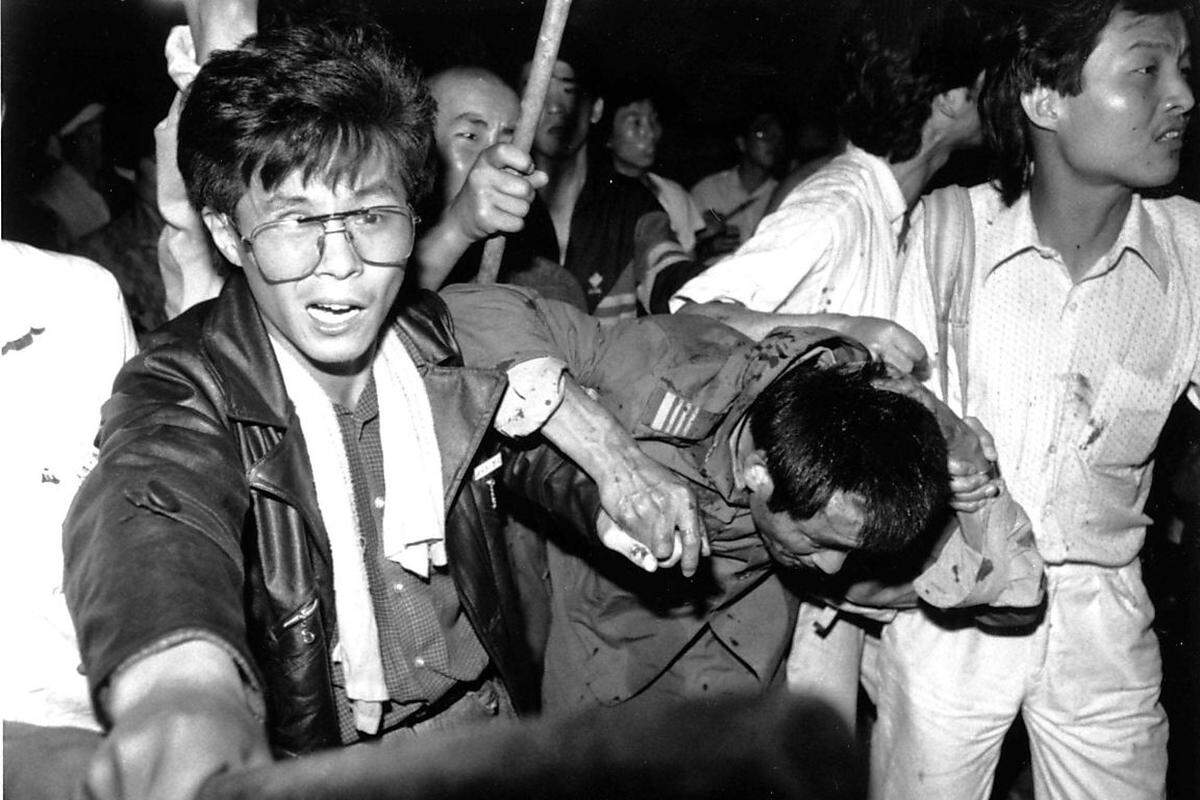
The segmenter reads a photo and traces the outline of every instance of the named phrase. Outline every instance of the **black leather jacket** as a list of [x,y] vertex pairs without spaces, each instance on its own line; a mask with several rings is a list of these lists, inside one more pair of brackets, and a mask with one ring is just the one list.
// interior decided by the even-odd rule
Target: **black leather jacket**
[[[124,367],[104,411],[98,465],[82,486],[65,523],[66,591],[93,695],[127,659],[197,636],[223,645],[265,692],[271,744],[284,751],[303,752],[339,742],[330,677],[330,640],[335,627],[330,549],[317,504],[305,444],[258,311],[241,274],[234,274],[218,299],[194,308],[155,334],[150,349]],[[502,371],[462,367],[447,310],[437,295],[424,291],[405,304],[395,316],[395,326],[417,362],[431,398],[446,490],[448,559],[465,611],[520,712],[537,707],[537,671],[527,652],[490,482],[499,479],[534,501],[564,509],[579,532],[596,509],[594,486],[544,446],[506,454],[503,470],[476,480],[472,468],[498,450],[490,424],[506,384]]]

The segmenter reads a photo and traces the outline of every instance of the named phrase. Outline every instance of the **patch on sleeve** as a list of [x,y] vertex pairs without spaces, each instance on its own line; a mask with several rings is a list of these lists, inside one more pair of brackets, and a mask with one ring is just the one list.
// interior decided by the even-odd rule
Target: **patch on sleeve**
[[669,437],[692,440],[702,438],[712,427],[716,418],[715,414],[705,411],[696,403],[665,387],[658,387],[651,397],[641,422],[653,431]]

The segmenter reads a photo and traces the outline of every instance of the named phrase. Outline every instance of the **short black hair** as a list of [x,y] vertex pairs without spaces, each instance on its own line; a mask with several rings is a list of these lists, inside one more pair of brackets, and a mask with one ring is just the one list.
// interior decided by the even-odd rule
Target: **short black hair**
[[873,0],[842,30],[841,48],[839,125],[851,143],[894,164],[914,157],[920,148],[922,128],[930,117],[933,98],[957,87],[972,86],[991,58],[990,16],[983,9],[963,0]]
[[870,362],[822,367],[799,363],[770,384],[755,400],[748,412],[748,423],[757,448],[762,449],[775,489],[767,504],[770,511],[806,520],[821,511],[836,491],[856,494],[864,500],[865,518],[859,550],[866,554],[899,552],[918,540],[945,508],[949,491],[946,442],[932,413],[914,399],[874,384],[885,375],[882,363]]
[[1032,176],[1033,152],[1030,125],[1021,104],[1021,95],[1039,86],[1049,88],[1067,96],[1077,96],[1082,90],[1082,71],[1085,63],[1097,45],[1102,32],[1116,13],[1123,10],[1138,15],[1181,14],[1188,23],[1194,18],[1194,7],[1190,0],[1038,0],[1023,6],[1015,6],[1003,45],[1003,59],[988,71],[980,103],[985,140],[994,163],[993,173],[1005,204],[1012,205],[1028,187]]
[[603,143],[610,138],[618,111],[637,102],[650,101],[661,118],[664,112],[662,97],[664,96],[657,84],[650,80],[640,77],[610,82],[605,94],[603,112],[598,122],[592,126],[592,138]]
[[395,170],[415,206],[430,187],[430,158],[435,106],[418,73],[394,52],[383,29],[367,26],[341,30],[327,25],[303,25],[258,33],[233,50],[214,52],[189,87],[179,122],[178,161],[190,201],[197,209],[208,207],[230,215],[257,172],[268,191],[297,169],[307,181],[317,175],[330,182],[356,177],[358,168],[378,154]]

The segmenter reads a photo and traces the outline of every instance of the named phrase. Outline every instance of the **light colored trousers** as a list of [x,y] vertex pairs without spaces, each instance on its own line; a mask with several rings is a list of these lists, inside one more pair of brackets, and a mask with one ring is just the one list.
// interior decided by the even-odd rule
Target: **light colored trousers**
[[922,611],[905,612],[884,629],[879,656],[878,718],[872,737],[871,797],[875,800],[967,800],[988,798],[1004,735],[1019,712],[1029,732],[1035,792],[1037,800],[1133,800],[1165,797],[1167,723],[1159,698],[1162,670],[1158,643],[1151,628],[1153,610],[1141,579],[1139,562],[1119,569],[1080,565],[1047,566],[1048,604],[1045,620],[1033,631],[1022,635],[997,635],[970,626],[956,629],[941,627]]

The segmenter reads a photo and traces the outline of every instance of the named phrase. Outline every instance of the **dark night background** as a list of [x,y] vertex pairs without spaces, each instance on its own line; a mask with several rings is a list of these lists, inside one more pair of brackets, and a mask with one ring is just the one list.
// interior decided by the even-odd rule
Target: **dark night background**
[[[574,0],[569,27],[583,31],[595,45],[606,77],[647,77],[667,102],[667,133],[660,150],[660,170],[687,184],[734,161],[730,129],[751,107],[778,106],[792,122],[829,110],[831,79],[827,68],[838,30],[854,3],[762,0]],[[185,22],[181,5],[163,0],[4,0],[0,13],[2,75],[7,111],[3,140],[3,174],[6,193],[26,189],[41,170],[43,140],[90,100],[108,104],[107,137],[118,164],[134,164],[139,149],[152,147],[152,125],[164,116],[175,90],[165,72],[162,46],[170,26]],[[543,3],[538,0],[364,0],[380,20],[395,33],[417,62],[431,68],[445,63],[448,53],[478,53],[510,77],[522,60],[532,54]]]
[[[648,77],[666,101],[666,135],[660,147],[658,171],[687,184],[735,161],[730,130],[745,113],[765,105],[778,107],[792,129],[805,119],[828,116],[833,103],[832,61],[839,29],[861,2],[889,2],[879,0],[574,0],[569,23],[599,45],[602,71],[612,78]],[[166,113],[175,89],[166,75],[162,49],[169,27],[185,22],[182,7],[168,0],[4,0],[0,6],[0,75],[6,106],[0,166],[1,201],[26,193],[47,167],[42,151],[46,137],[91,100],[107,103],[107,139],[117,163],[131,166],[139,155],[153,151],[152,128]],[[543,0],[361,0],[398,36],[418,63],[432,68],[452,61],[455,54],[474,52],[511,78],[518,64],[532,54]],[[1193,530],[1188,559],[1150,539],[1147,579],[1159,605],[1159,627],[1168,669],[1166,696],[1173,729],[1172,797],[1189,797],[1200,782],[1200,735],[1196,710],[1200,697],[1200,649],[1186,616],[1200,616],[1196,577],[1200,555]],[[1200,198],[1200,137],[1194,113],[1178,188],[1193,198]],[[1199,426],[1193,415],[1163,436],[1166,443],[1192,442]],[[950,174],[968,182],[981,176],[971,159],[959,159]],[[279,5],[293,0],[261,0]]]
[[[658,170],[687,184],[734,161],[730,130],[744,114],[763,106],[779,108],[792,128],[808,118],[828,117],[833,104],[832,60],[839,30],[862,0],[574,0],[568,27],[584,32],[599,54],[603,74],[614,80],[635,76],[650,80],[666,103],[666,135],[660,149]],[[170,26],[184,22],[182,6],[169,0],[4,0],[0,12],[0,69],[7,109],[3,140],[3,179],[5,194],[25,190],[44,168],[41,152],[45,137],[90,100],[108,103],[108,141],[118,163],[133,164],[140,151],[152,147],[152,125],[165,114],[175,89],[165,74],[162,46]],[[485,59],[510,78],[521,61],[532,54],[543,0],[357,0],[394,32],[418,63],[433,68],[468,53]],[[1200,195],[1200,137],[1192,136],[1186,168],[1189,195]],[[956,177],[979,177],[968,162],[954,165]],[[290,0],[260,0],[263,13]]]

